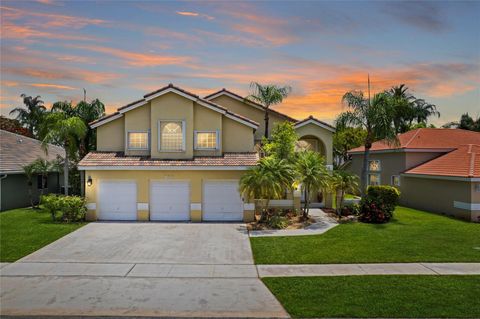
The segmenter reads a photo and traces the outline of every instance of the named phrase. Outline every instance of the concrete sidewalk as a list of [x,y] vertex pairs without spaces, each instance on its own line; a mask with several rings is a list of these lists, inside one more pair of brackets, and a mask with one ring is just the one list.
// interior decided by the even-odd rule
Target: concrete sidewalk
[[480,263],[379,263],[377,264],[333,264],[277,265],[257,265],[259,277],[280,277],[303,276],[337,276],[360,275],[480,275]]

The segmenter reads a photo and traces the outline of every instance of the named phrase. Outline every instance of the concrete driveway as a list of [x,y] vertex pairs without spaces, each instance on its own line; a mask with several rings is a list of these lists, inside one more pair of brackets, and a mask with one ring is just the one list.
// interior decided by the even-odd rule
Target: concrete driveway
[[134,223],[91,223],[22,259],[1,269],[1,314],[29,316],[35,315],[52,316],[150,316],[173,317],[189,316],[204,317],[284,317],[288,316],[280,304],[258,278],[257,270],[254,264],[247,232],[244,224]]

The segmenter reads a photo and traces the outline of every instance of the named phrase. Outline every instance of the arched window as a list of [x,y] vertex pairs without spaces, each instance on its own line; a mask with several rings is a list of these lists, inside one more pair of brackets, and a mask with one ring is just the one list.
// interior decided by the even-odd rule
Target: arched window
[[182,121],[160,121],[160,151],[184,151],[184,125]]

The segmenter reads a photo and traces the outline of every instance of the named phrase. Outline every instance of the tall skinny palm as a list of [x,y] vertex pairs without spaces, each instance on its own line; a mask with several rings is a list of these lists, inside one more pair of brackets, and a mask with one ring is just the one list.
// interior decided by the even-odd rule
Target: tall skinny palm
[[398,142],[396,135],[396,131],[393,123],[395,112],[391,98],[387,93],[381,93],[375,94],[371,101],[364,97],[362,91],[352,91],[347,93],[343,96],[342,101],[349,109],[339,115],[336,121],[337,127],[359,127],[365,129],[367,133],[364,143],[365,149],[363,159],[363,163],[361,175],[361,191],[362,197],[365,193],[367,182],[367,172],[370,150],[374,141],[384,139],[386,143],[394,144]]
[[265,128],[264,137],[268,139],[269,133],[268,131],[269,127],[269,110],[271,106],[281,103],[283,99],[287,97],[291,91],[291,87],[287,86],[282,87],[275,85],[263,85],[253,81],[250,85],[252,92],[246,99],[262,104],[265,108],[265,115],[264,119],[265,123]]
[[37,137],[38,131],[42,118],[46,111],[46,107],[42,104],[44,103],[40,98],[40,96],[32,97],[25,94],[21,94],[22,99],[24,104],[26,108],[22,107],[18,107],[13,109],[9,114],[16,114],[16,118],[22,126],[26,127],[31,135]]
[[64,172],[64,194],[68,196],[69,160],[72,155],[74,155],[77,149],[77,141],[85,136],[87,128],[82,119],[75,117],[68,117],[68,115],[64,113],[51,113],[45,117],[45,121],[42,130],[42,146],[48,151],[47,144],[50,143],[62,146],[65,150],[65,156],[63,174]]
[[301,183],[304,194],[303,218],[308,218],[310,202],[310,199],[313,193],[321,189],[325,188],[327,181],[328,174],[324,159],[319,153],[311,151],[304,151],[299,154],[296,163],[296,168],[298,175],[299,182]]
[[282,198],[287,188],[291,190],[295,179],[295,172],[292,166],[285,160],[278,159],[272,156],[268,156],[261,159],[256,167],[249,170],[241,177],[239,187],[240,192],[247,198],[250,200],[255,199],[262,199],[263,206],[261,212],[261,222],[266,219],[269,204],[272,199]]
[[32,208],[35,208],[35,205],[33,197],[33,177],[36,173],[36,169],[35,165],[31,164],[30,164],[22,166],[22,167],[24,175],[26,176],[28,188],[28,192],[31,205]]

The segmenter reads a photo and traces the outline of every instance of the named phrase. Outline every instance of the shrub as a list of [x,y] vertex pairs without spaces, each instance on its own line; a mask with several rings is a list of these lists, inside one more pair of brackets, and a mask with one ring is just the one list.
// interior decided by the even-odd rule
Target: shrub
[[361,210],[360,209],[360,205],[355,203],[351,203],[353,204],[349,204],[342,208],[341,214],[342,216],[359,215]]
[[287,227],[288,225],[288,220],[286,217],[275,215],[269,219],[267,223],[270,228],[277,229],[282,229]]
[[372,186],[368,187],[366,196],[362,200],[360,204],[360,219],[362,222],[373,223],[386,223],[392,218],[394,209],[398,203],[400,193],[395,187],[387,186]]
[[44,207],[51,215],[53,220],[57,220],[57,213],[61,211],[61,220],[65,222],[75,222],[80,221],[85,219],[86,212],[85,201],[82,197],[76,196],[65,196],[61,195],[49,194],[41,197],[41,200]]

